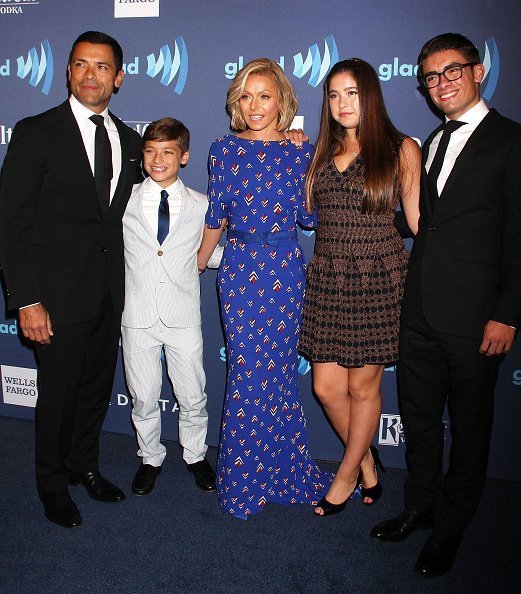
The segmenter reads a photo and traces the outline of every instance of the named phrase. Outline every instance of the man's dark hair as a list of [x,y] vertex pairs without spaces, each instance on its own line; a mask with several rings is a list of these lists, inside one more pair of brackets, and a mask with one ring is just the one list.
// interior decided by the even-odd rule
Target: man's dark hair
[[111,47],[116,68],[116,72],[122,71],[123,65],[123,51],[116,39],[105,33],[97,31],[88,31],[81,34],[75,41],[72,46],[69,56],[68,64],[70,64],[72,59],[73,53],[75,48],[78,44],[83,42],[87,43],[96,44],[107,45]]
[[418,57],[418,75],[423,76],[423,61],[430,56],[436,53],[448,50],[458,50],[464,57],[466,62],[481,63],[478,49],[469,39],[458,33],[444,33],[433,38],[426,42],[423,46]]
[[180,147],[183,153],[189,151],[190,137],[190,133],[187,127],[181,122],[173,118],[165,117],[151,122],[147,127],[143,135],[143,142],[150,141],[164,142],[165,141],[176,141]]

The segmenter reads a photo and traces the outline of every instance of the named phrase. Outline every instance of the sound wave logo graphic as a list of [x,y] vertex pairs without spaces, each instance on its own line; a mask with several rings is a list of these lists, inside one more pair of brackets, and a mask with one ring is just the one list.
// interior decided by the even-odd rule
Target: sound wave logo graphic
[[35,47],[31,48],[28,52],[26,61],[22,56],[17,59],[17,76],[24,80],[30,73],[29,84],[35,88],[43,79],[41,92],[47,96],[52,85],[53,75],[53,55],[49,42],[46,38],[40,45],[41,51],[39,58]]
[[500,64],[498,48],[493,36],[485,41],[485,48],[482,58],[482,62],[485,68],[485,75],[481,83],[482,97],[486,100],[490,100],[492,97],[498,83]]
[[317,44],[310,45],[305,61],[301,53],[294,55],[294,68],[293,73],[296,77],[301,78],[307,74],[311,70],[308,82],[310,86],[316,87],[320,84],[334,64],[338,62],[338,51],[334,36],[328,36],[324,41],[324,54],[322,58]]
[[311,365],[309,361],[303,356],[299,354],[299,358],[298,373],[301,375],[306,375],[311,369]]
[[188,71],[188,55],[186,46],[182,35],[175,38],[173,56],[169,46],[165,45],[160,48],[158,59],[156,59],[154,54],[147,55],[147,60],[148,64],[147,75],[153,78],[157,76],[162,70],[163,73],[159,82],[165,86],[169,86],[177,74],[177,81],[173,89],[175,93],[180,95],[185,87]]

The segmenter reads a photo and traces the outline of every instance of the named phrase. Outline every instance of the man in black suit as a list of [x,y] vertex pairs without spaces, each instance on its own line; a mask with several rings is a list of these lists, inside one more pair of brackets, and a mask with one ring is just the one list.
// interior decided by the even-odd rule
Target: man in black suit
[[[477,509],[485,479],[493,414],[493,396],[500,356],[510,350],[521,314],[521,125],[501,116],[480,99],[479,86],[485,74],[476,47],[462,35],[449,33],[435,37],[424,45],[419,56],[419,78],[433,103],[445,116],[445,123],[431,134],[424,145],[419,230],[413,247],[402,306],[399,372],[399,402],[406,435],[406,456],[409,472],[405,490],[406,508],[402,514],[373,528],[370,535],[382,541],[402,541],[416,528],[433,523],[434,529],[421,552],[416,565],[416,572],[423,576],[441,575],[451,569],[465,528]],[[446,402],[449,411],[452,442],[448,472],[442,476],[444,429],[442,417]]]
[[22,120],[15,127],[3,167],[0,185],[0,252],[6,280],[9,307],[19,309],[20,326],[25,337],[35,343],[39,367],[39,395],[36,407],[36,475],[38,491],[48,520],[62,526],[73,527],[82,524],[82,518],[68,491],[68,484],[83,483],[91,497],[101,501],[117,502],[125,498],[124,493],[103,478],[98,469],[99,436],[109,403],[117,357],[121,314],[124,302],[124,274],[122,217],[134,183],[140,180],[140,137],[107,110],[110,98],[121,86],[124,74],[122,49],[117,41],[104,33],[89,31],[79,36],[72,47],[67,68],[70,97],[66,102],[42,114]]

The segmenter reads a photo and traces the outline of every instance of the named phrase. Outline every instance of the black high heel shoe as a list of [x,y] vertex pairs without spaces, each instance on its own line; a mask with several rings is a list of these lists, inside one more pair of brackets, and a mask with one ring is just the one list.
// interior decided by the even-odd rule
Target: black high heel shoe
[[319,501],[316,507],[322,508],[323,514],[314,513],[315,516],[320,517],[337,514],[344,510],[348,502],[356,490],[359,485],[358,478],[355,483],[355,487],[346,500],[338,504],[334,504],[328,501],[325,496]]
[[[383,491],[380,481],[378,477],[377,468],[379,468],[383,473],[387,472],[381,461],[378,450],[375,446],[371,445],[370,450],[373,457],[375,473],[377,476],[377,482],[374,486],[369,488],[361,487],[361,494],[362,502],[366,505],[371,505],[375,503],[381,496]],[[364,499],[369,498],[373,500],[370,502],[365,502]]]

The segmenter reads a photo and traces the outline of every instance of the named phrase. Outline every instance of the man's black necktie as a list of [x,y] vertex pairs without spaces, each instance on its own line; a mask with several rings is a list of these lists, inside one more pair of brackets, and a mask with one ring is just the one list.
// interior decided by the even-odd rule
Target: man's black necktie
[[161,245],[167,236],[169,231],[169,227],[170,221],[169,213],[168,194],[165,190],[161,190],[161,198],[158,210],[158,227],[157,238],[160,245]]
[[434,157],[427,175],[429,194],[431,199],[438,197],[437,182],[439,175],[441,171],[450,139],[451,134],[467,122],[464,122],[452,120],[448,120],[443,127],[443,133],[441,137]]
[[112,153],[111,146],[107,131],[104,124],[104,118],[100,115],[91,115],[90,120],[96,125],[94,163],[94,177],[97,191],[101,206],[104,211],[108,210],[110,202],[110,185],[113,174],[112,163]]

